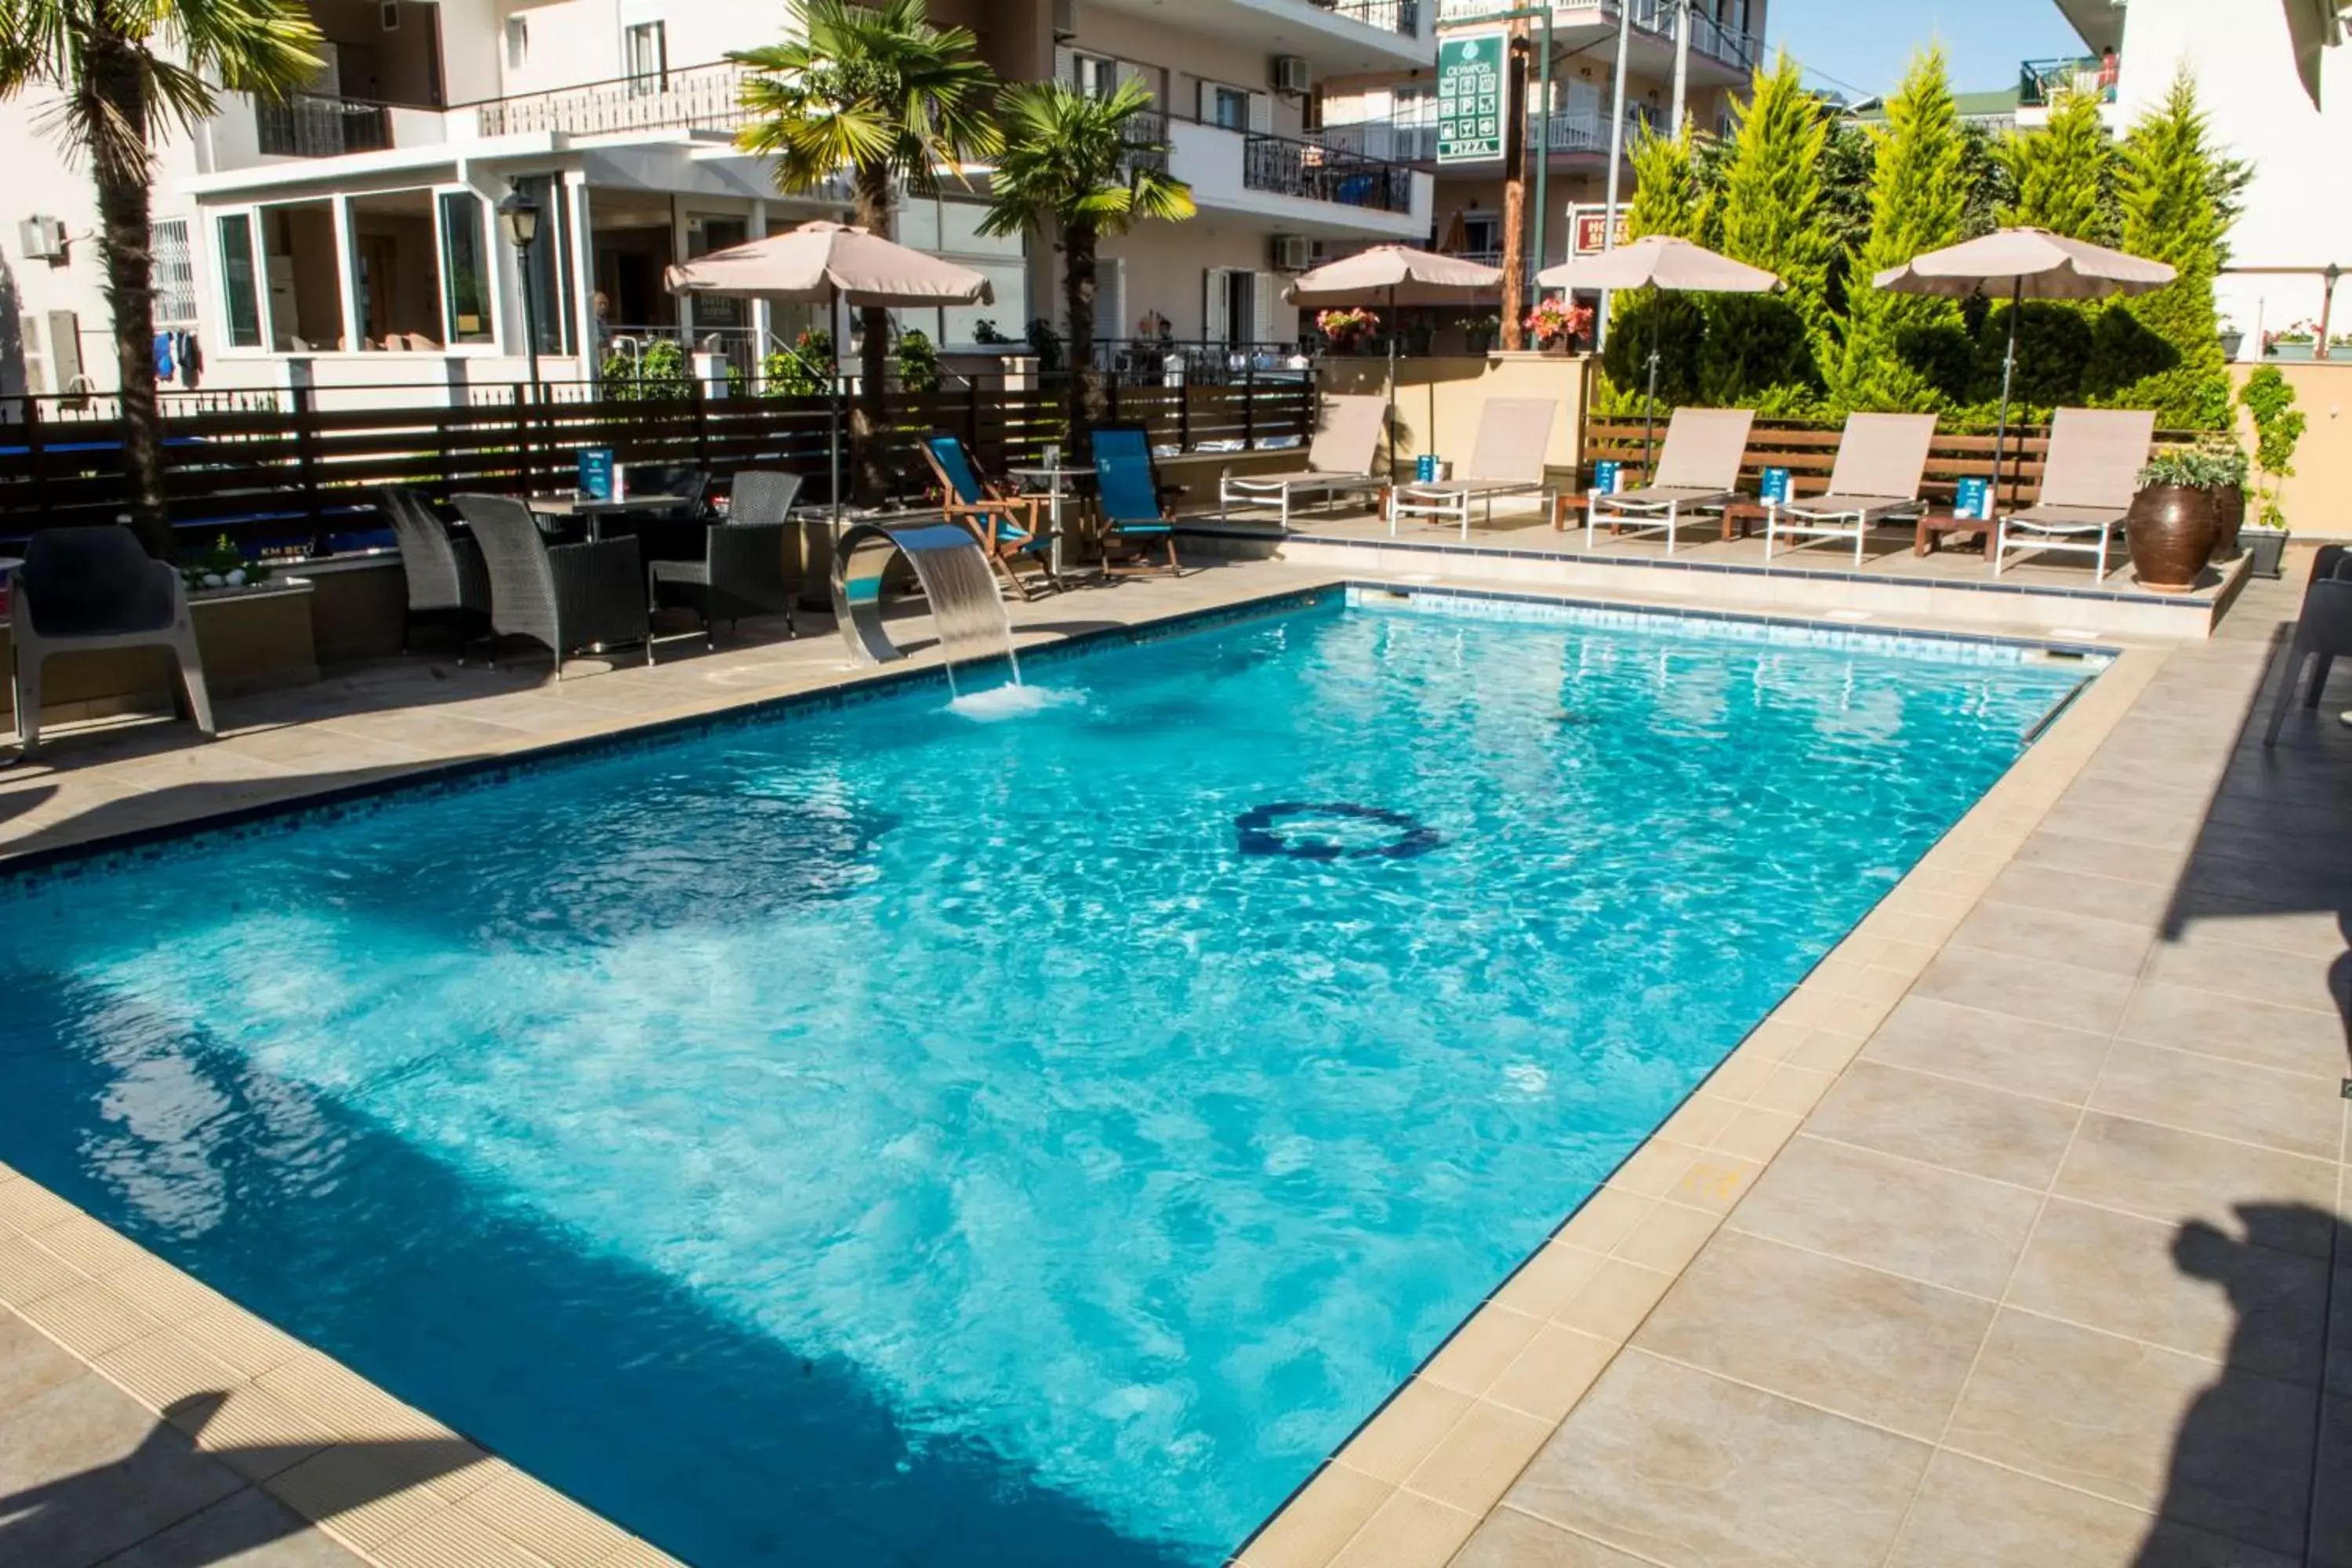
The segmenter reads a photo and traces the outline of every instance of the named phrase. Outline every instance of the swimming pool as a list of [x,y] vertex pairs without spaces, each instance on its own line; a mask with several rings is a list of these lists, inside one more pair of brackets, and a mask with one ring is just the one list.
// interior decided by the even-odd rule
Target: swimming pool
[[1049,704],[992,723],[949,709],[936,686],[562,763],[476,787],[398,794],[329,821],[202,840],[0,891],[0,1157],[550,1482],[694,1563],[1213,1564],[1276,1503],[1633,1148],[1993,780],[2090,667],[2000,647],[1580,613],[1503,600],[1367,595],[1059,659],[1032,672]]

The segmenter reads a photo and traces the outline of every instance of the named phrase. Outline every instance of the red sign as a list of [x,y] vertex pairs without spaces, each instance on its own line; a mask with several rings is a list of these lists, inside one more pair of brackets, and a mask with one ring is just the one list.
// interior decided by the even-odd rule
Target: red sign
[[[1570,210],[1572,258],[1596,255],[1612,247],[1603,241],[1608,231],[1607,206],[1603,205],[1574,205]],[[1616,216],[1614,244],[1621,247],[1629,242],[1629,206],[1621,204]]]

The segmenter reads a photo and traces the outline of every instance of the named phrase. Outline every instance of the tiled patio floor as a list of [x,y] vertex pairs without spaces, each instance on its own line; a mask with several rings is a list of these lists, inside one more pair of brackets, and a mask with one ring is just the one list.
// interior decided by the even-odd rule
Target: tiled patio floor
[[[1322,1500],[1252,1546],[1250,1564],[1328,1563],[1556,1568],[2000,1564],[2352,1568],[2352,1247],[2346,1247],[2345,918],[2352,891],[2352,730],[2298,712],[2275,755],[2241,731],[2302,575],[2250,590],[2212,643],[2142,650],[2096,753],[2066,762],[2011,854],[1970,853],[1890,918],[1923,969],[1907,987],[1857,962],[1820,1028],[1780,1031],[1761,1072],[1718,1075],[1704,1116],[1680,1115],[1596,1204],[1640,1221],[1570,1236],[1505,1294],[1526,1335],[1457,1342],[1395,1405],[1381,1447],[1353,1446],[1307,1496]],[[223,707],[229,737],[202,748],[168,725],[62,735],[47,764],[0,773],[0,854],[253,804],[448,756],[485,754],[841,679],[839,644],[823,631],[798,643],[665,653],[665,663],[542,685],[544,664],[499,674],[420,660]],[[0,1497],[67,1480],[102,1496],[86,1455],[141,1453],[153,1419],[111,1384],[44,1356],[27,1324],[0,1309],[0,1423],[38,1410],[38,1440],[0,1424]],[[1324,575],[1258,562],[1015,607],[1032,637],[1304,586]],[[210,1476],[157,1486],[143,1533],[268,1500]],[[331,1553],[333,1544],[299,1531],[269,1550]],[[0,1561],[16,1529],[0,1500]]]

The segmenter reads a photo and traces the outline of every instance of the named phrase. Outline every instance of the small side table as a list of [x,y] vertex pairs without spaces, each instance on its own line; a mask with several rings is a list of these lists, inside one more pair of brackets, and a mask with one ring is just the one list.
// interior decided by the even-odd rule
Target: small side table
[[1021,482],[1027,489],[1045,491],[1048,497],[1049,569],[1057,579],[1063,573],[1063,549],[1065,531],[1062,503],[1066,496],[1075,497],[1076,491],[1068,482],[1091,470],[1055,466],[1013,468],[1006,470],[1007,477]]
[[1914,544],[1914,555],[1923,557],[1937,552],[1946,535],[1978,540],[1980,549],[1990,550],[1997,524],[1991,520],[1958,517],[1948,513],[1923,513],[1916,525]]

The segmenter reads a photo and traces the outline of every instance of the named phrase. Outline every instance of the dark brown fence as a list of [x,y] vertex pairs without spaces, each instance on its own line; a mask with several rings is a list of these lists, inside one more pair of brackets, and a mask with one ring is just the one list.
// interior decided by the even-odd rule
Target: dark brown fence
[[[569,491],[576,483],[578,450],[610,447],[620,463],[685,463],[709,470],[721,486],[744,468],[775,468],[805,475],[812,500],[826,500],[832,408],[824,396],[530,401],[523,388],[477,388],[467,405],[319,409],[309,395],[289,395],[278,406],[211,407],[169,414],[164,424],[165,480],[175,531],[192,544],[226,532],[250,549],[315,555],[378,527],[371,490],[384,484],[416,486],[439,498],[471,490],[506,493]],[[44,526],[111,521],[124,510],[119,419],[79,416],[28,399],[0,401],[0,541],[16,541]],[[998,469],[1037,461],[1045,445],[1063,439],[1059,387],[1009,389],[975,384],[931,394],[893,394],[893,427],[870,439],[892,495],[911,503],[927,497],[930,481],[914,445],[920,432],[941,428],[962,436],[984,465]],[[1184,453],[1305,443],[1314,428],[1314,389],[1304,379],[1246,379],[1228,385],[1108,387],[1110,417],[1146,424],[1157,447]],[[842,473],[854,476],[868,451],[844,418]]]
[[[1742,459],[1740,488],[1752,493],[1765,468],[1789,468],[1793,495],[1819,494],[1825,490],[1841,440],[1842,424],[1757,420]],[[1939,426],[1930,448],[1922,495],[1930,501],[1949,502],[1961,478],[1991,477],[1996,437],[1991,429],[1951,430]],[[2000,505],[2031,505],[2037,497],[2050,433],[2047,425],[2012,426],[2002,447]],[[1579,481],[1588,480],[1593,463],[1613,459],[1639,470],[1644,456],[1644,423],[1639,418],[1593,416],[1582,424]],[[2194,433],[2158,430],[2158,443],[2192,441]],[[1662,449],[1668,418],[1662,413],[1654,426],[1656,445]]]

